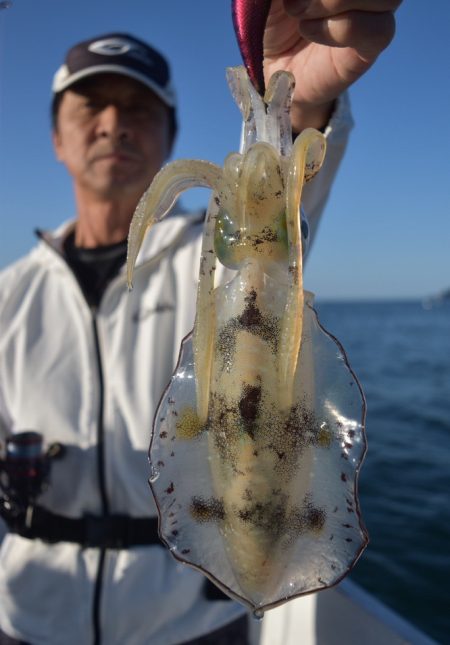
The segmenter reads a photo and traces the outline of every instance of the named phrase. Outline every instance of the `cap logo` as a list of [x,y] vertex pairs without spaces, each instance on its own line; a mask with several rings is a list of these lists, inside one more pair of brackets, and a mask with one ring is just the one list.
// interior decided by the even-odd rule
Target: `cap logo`
[[133,57],[143,60],[148,64],[152,62],[145,49],[136,43],[123,38],[109,38],[105,39],[99,40],[89,45],[88,50],[94,53],[107,56],[114,56],[127,54]]

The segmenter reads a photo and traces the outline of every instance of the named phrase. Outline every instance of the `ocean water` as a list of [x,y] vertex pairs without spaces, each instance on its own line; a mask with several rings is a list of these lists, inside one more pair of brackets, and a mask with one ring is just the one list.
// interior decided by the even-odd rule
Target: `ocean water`
[[370,545],[351,574],[352,579],[440,643],[450,644],[450,593],[449,589],[450,563],[450,303],[425,309],[421,302],[351,302],[339,303],[319,302],[315,304],[322,325],[342,342],[352,367],[361,383],[367,400],[367,432],[369,449],[360,476],[360,495],[363,517],[370,535]]

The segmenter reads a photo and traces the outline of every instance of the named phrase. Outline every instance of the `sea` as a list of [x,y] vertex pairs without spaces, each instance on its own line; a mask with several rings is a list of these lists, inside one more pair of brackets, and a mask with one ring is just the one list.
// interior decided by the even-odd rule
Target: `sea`
[[340,340],[364,391],[367,402],[367,424],[368,452],[360,473],[359,488],[363,517],[370,536],[370,544],[350,575],[353,580],[439,643],[450,644],[450,535],[450,304],[414,301],[364,302],[319,302],[315,305],[321,324]]

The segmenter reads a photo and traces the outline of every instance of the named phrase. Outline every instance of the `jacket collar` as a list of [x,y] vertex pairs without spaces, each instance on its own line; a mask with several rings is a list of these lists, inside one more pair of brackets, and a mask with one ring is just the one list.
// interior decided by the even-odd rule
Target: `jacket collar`
[[[150,260],[173,245],[180,240],[191,227],[200,224],[204,221],[205,211],[197,211],[192,213],[184,213],[176,215],[171,214],[152,228],[145,237],[137,259],[137,266]],[[65,238],[73,231],[75,224],[75,219],[64,223],[53,231],[48,231],[36,230],[36,235],[42,240],[37,250],[47,254],[51,248],[53,259],[55,255],[63,257],[63,246]]]

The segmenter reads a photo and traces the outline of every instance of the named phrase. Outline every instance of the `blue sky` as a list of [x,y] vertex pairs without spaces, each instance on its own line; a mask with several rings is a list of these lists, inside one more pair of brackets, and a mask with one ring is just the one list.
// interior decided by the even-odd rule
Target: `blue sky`
[[[450,142],[450,1],[435,0],[429,5],[418,0],[405,0],[398,13],[397,38],[366,76],[350,89],[356,126],[306,268],[306,284],[320,299],[423,297],[450,286],[450,216],[450,182],[448,149]],[[230,19],[230,0],[173,0],[169,3],[144,0],[13,0],[12,7],[0,13],[0,268],[24,254],[34,244],[33,228],[50,228],[75,214],[70,182],[63,168],[55,161],[50,143],[48,110],[51,79],[68,46],[81,39],[114,30],[129,31],[153,43],[170,57],[179,98],[181,129],[174,156],[204,158],[221,164],[227,153],[239,146],[240,114],[229,95],[224,76],[225,67],[241,63]],[[184,200],[189,207],[205,205],[209,194],[200,190],[188,194]]]

